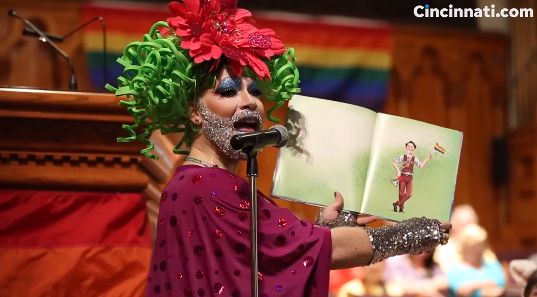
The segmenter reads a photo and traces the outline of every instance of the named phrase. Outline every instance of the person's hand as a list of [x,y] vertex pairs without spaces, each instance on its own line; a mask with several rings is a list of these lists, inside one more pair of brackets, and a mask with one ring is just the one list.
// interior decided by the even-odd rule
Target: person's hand
[[343,209],[344,205],[344,203],[343,196],[338,192],[334,192],[334,202],[324,208],[322,215],[323,221],[335,221]]
[[442,236],[441,243],[442,245],[447,244],[447,243],[449,239],[449,233],[452,227],[453,226],[449,223],[445,222],[444,221],[441,225],[443,233],[443,238]]
[[361,214],[357,216],[356,221],[358,225],[363,226],[376,221],[380,219],[376,216],[364,214]]
[[398,179],[401,175],[401,173],[399,170],[397,173],[397,177]]

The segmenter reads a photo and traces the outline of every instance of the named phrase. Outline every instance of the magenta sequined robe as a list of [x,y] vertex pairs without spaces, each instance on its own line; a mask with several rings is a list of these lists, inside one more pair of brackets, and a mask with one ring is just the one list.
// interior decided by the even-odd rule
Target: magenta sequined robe
[[[246,297],[251,295],[250,268],[250,220],[249,185],[239,177],[219,168],[209,168],[190,165],[178,168],[175,175],[163,192],[160,207],[156,240],[145,296],[215,296]],[[279,207],[259,193],[258,199],[259,219],[259,297],[275,297],[279,296],[296,297],[326,297],[328,293],[328,280],[331,257],[331,243],[330,230],[300,220],[288,210]]]

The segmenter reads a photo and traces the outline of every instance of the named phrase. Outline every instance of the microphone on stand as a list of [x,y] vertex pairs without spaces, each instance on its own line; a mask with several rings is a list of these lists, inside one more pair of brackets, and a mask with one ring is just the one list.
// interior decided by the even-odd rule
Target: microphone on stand
[[288,129],[281,125],[275,125],[268,130],[236,134],[232,137],[230,141],[231,147],[236,150],[258,151],[267,146],[273,146],[279,148],[285,146],[288,140]]
[[[102,33],[103,57],[103,78],[106,84],[107,80],[108,69],[106,60],[107,52],[106,24],[103,17],[97,16],[80,25],[64,35],[63,36],[49,33],[47,32],[43,32],[50,40],[61,43],[67,38],[96,21],[99,21],[101,28]],[[41,38],[41,35],[31,28],[25,27],[23,30],[23,35],[27,36],[31,36]]]
[[69,90],[77,90],[77,81],[75,72],[75,68],[73,63],[69,56],[61,49],[44,33],[39,29],[31,22],[27,19],[20,16],[13,10],[9,8],[8,15],[16,18],[22,21],[25,25],[31,29],[39,35],[39,40],[47,44],[55,51],[66,60],[70,67],[71,73],[69,83]]

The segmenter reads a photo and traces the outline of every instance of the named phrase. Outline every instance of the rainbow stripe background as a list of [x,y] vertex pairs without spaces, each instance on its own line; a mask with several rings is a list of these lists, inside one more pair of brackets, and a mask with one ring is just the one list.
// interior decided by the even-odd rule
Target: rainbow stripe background
[[[274,29],[279,37],[284,41],[287,47],[294,47],[300,71],[302,94],[360,105],[375,110],[381,110],[387,97],[389,74],[391,63],[392,41],[390,28],[385,24],[320,18],[310,18],[295,15],[270,13],[255,13],[258,28],[266,27]],[[89,19],[95,16],[103,16],[107,25],[109,49],[107,57],[109,70],[108,79],[110,84],[115,84],[114,78],[120,74],[122,69],[115,61],[120,55],[125,45],[131,41],[140,40],[154,22],[167,19],[170,15],[165,6],[147,6],[129,7],[86,5],[82,13],[84,19]],[[101,89],[105,83],[102,73],[102,36],[97,25],[86,31],[85,44],[88,54],[92,80],[96,87]]]

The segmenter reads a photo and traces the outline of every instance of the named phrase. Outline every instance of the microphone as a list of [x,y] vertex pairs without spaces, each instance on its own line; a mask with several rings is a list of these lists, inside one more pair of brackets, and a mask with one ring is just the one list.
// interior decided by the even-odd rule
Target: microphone
[[77,90],[77,81],[75,72],[75,68],[73,63],[69,56],[61,49],[44,33],[39,29],[31,22],[27,19],[20,16],[12,9],[8,9],[8,15],[16,18],[20,20],[28,27],[38,34],[41,41],[47,44],[56,52],[63,58],[66,60],[69,65],[71,72],[69,83],[69,90]]
[[257,151],[261,150],[264,146],[273,146],[279,148],[285,146],[288,140],[288,129],[281,125],[275,125],[269,129],[264,131],[260,131],[244,133],[237,134],[232,137],[230,141],[231,147],[236,150],[250,151]]

